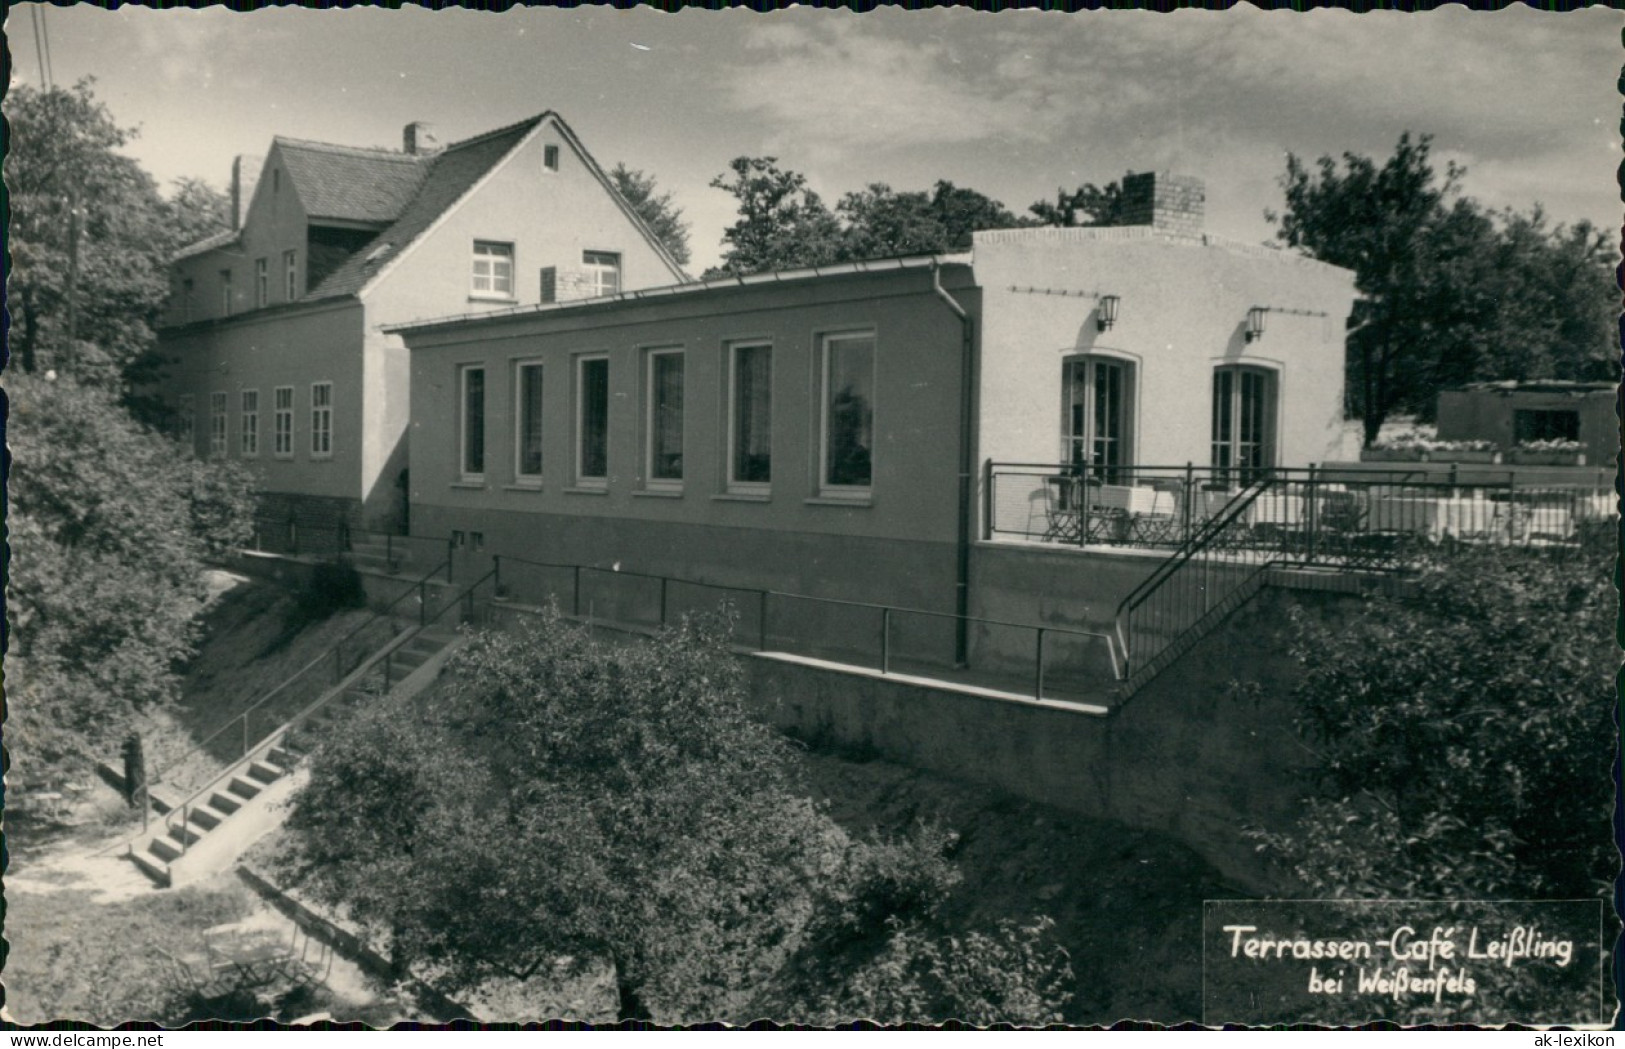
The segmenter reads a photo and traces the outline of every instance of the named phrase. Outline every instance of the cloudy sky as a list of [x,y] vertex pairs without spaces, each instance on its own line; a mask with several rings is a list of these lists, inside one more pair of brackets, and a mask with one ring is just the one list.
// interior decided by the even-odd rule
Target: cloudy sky
[[[1128,170],[1173,169],[1207,180],[1211,231],[1253,241],[1270,237],[1263,210],[1279,206],[1284,155],[1356,152],[1386,157],[1403,130],[1433,134],[1438,155],[1467,165],[1466,191],[1490,205],[1525,209],[1538,202],[1561,221],[1618,222],[1620,40],[1625,13],[1598,8],[1572,13],[1442,11],[1426,14],[1262,13],[1248,7],[1221,13],[881,11],[867,14],[806,10],[773,13],[518,9],[503,13],[461,11],[104,9],[82,5],[45,8],[54,81],[65,85],[89,75],[119,123],[141,127],[131,152],[163,183],[192,174],[223,188],[233,155],[264,152],[273,134],[398,149],[403,124],[427,119],[447,142],[553,109],[563,114],[606,168],[619,160],[654,174],[691,220],[696,271],[719,258],[721,232],[734,216],[730,197],[707,186],[735,156],[768,154],[806,175],[830,203],[871,181],[922,189],[942,178],[986,192],[1017,211],[1064,186],[1115,179]],[[29,4],[11,8],[8,29],[17,80],[39,83]]]

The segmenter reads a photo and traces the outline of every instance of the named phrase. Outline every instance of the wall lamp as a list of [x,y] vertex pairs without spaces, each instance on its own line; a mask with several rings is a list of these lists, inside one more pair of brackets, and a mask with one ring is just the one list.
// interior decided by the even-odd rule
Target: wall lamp
[[1249,343],[1261,339],[1265,331],[1266,315],[1269,307],[1255,306],[1248,309],[1245,331],[1245,341]]
[[1111,329],[1117,320],[1120,302],[1120,296],[1108,294],[1099,297],[1097,323],[1099,331],[1105,331]]

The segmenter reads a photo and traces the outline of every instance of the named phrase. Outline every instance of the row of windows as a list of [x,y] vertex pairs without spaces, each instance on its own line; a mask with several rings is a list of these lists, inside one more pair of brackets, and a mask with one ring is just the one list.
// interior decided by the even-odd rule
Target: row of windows
[[[476,240],[473,248],[471,295],[476,298],[495,298],[510,299],[515,296],[515,248],[512,242]],[[597,297],[617,294],[621,289],[621,256],[617,253],[598,251],[583,251],[582,270],[584,276],[583,297]],[[544,267],[539,272],[539,300],[543,303],[556,302],[558,294],[558,275],[556,267]]]
[[[330,381],[311,384],[309,456],[320,459],[330,458],[333,450],[333,385]],[[274,387],[272,406],[271,452],[274,458],[289,459],[294,455],[294,386]],[[260,453],[260,399],[258,390],[250,389],[239,392],[238,454],[243,458],[257,458]],[[229,448],[229,394],[223,390],[209,394],[209,455],[213,458],[226,458]],[[193,395],[180,395],[178,410],[178,438],[185,447],[194,441],[195,405]]]
[[[819,488],[826,494],[863,494],[872,484],[875,341],[872,332],[825,335],[820,342],[820,421]],[[768,341],[731,344],[727,349],[725,481],[729,491],[767,496],[774,477],[772,399],[773,346]],[[641,364],[642,473],[646,489],[679,491],[685,478],[685,413],[687,404],[685,350],[673,347],[644,350]],[[606,354],[585,354],[573,358],[571,481],[581,488],[606,488],[610,472],[610,360]],[[544,363],[522,360],[513,364],[514,478],[518,484],[540,484],[544,467],[543,412]],[[487,467],[486,366],[473,364],[458,369],[458,459],[460,476],[465,483],[483,483]]]
[[[1133,411],[1137,401],[1135,367],[1131,361],[1107,357],[1083,357],[1067,361],[1063,367],[1063,386],[1066,391],[1066,421],[1063,433],[1066,460],[1076,470],[1113,483],[1121,470],[1133,463]],[[1213,371],[1210,452],[1213,467],[1253,471],[1275,464],[1276,376],[1271,370],[1252,366],[1225,365]]]

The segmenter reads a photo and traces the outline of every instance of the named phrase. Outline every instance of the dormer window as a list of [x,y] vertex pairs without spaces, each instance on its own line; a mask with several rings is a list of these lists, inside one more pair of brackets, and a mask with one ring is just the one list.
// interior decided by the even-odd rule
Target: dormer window
[[476,297],[512,299],[514,292],[513,277],[514,247],[511,242],[474,241],[471,294]]

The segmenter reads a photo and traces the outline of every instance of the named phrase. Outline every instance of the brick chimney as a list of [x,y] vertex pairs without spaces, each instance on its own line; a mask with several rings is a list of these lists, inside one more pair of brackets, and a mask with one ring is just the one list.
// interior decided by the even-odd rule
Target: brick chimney
[[1170,233],[1195,236],[1203,232],[1205,204],[1205,188],[1201,179],[1167,172],[1127,173],[1122,182],[1123,208],[1121,225],[1150,226]]
[[443,148],[432,124],[421,121],[415,121],[406,125],[403,130],[403,151],[411,155],[430,155],[440,152]]
[[230,181],[230,195],[231,219],[233,231],[242,229],[264,162],[264,157],[256,155],[238,155],[232,162]]

